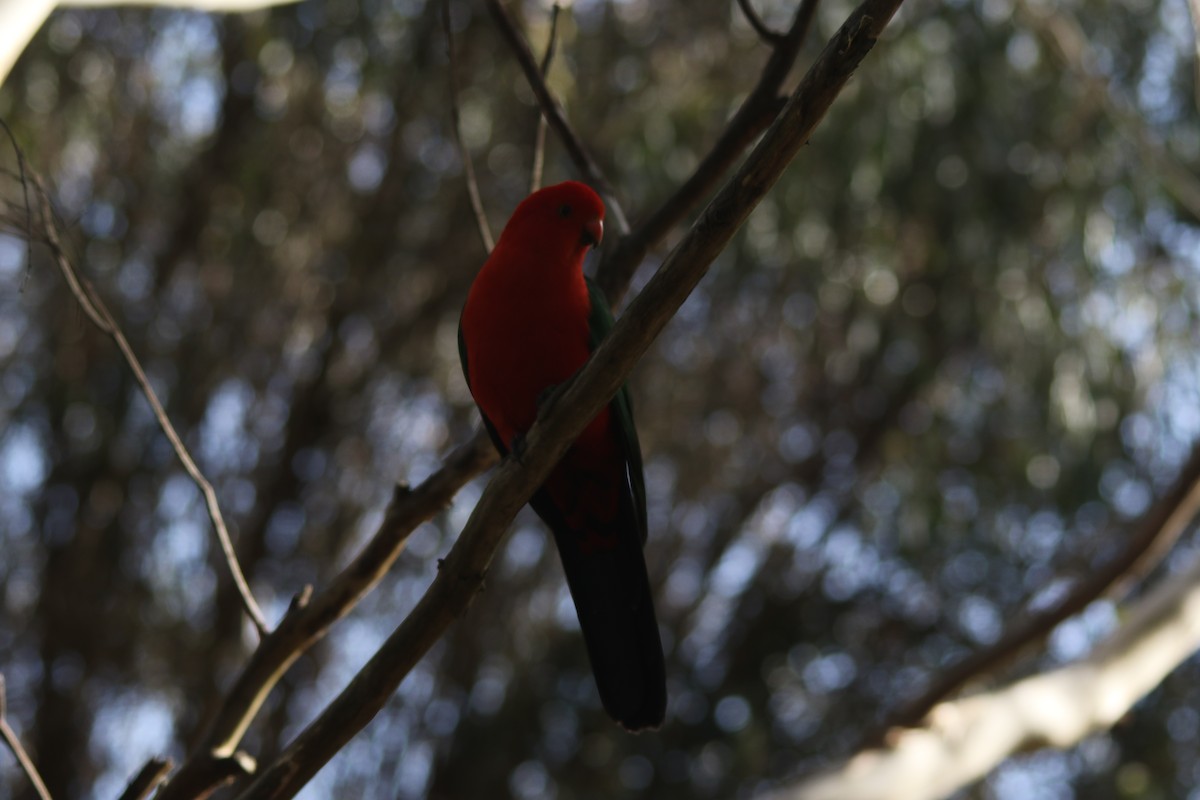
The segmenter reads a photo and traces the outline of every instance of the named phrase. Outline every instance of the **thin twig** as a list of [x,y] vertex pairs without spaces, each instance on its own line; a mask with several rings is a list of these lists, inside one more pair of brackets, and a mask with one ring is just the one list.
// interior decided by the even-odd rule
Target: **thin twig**
[[758,81],[689,178],[628,236],[621,239],[615,248],[608,249],[597,270],[597,280],[614,306],[650,249],[663,239],[667,233],[705,200],[744,151],[781,112],[783,101],[779,93],[811,28],[819,0],[802,0],[783,41],[773,49],[761,73]]
[[4,676],[0,672],[0,737],[16,759],[19,765],[41,800],[51,800],[51,796],[45,784],[32,761],[23,747],[15,732],[7,722],[6,691]]
[[493,557],[515,515],[544,480],[582,428],[611,399],[641,357],[806,142],[852,74],[876,42],[902,0],[866,0],[850,16],[809,71],[784,110],[735,175],[731,177],[617,323],[580,373],[541,412],[527,435],[523,459],[507,458],[501,463],[430,586],[417,605],[344,690],[240,795],[240,800],[280,800],[294,796],[312,776],[382,709],[406,675],[464,612],[480,590]]
[[752,6],[750,0],[737,0],[738,5],[749,23],[758,35],[765,43],[776,46],[783,42],[785,35],[772,29],[765,23]]
[[472,160],[461,131],[461,118],[459,104],[459,89],[456,71],[456,56],[450,11],[450,0],[442,0],[442,19],[446,37],[448,56],[448,68],[451,92],[450,102],[453,132],[463,166],[469,198],[476,220],[478,231],[486,252],[490,254],[494,246],[494,239],[482,204]]
[[[548,124],[545,116],[539,108],[538,119],[532,163],[530,187],[530,193],[536,192],[541,187],[543,172],[545,141]],[[540,71],[544,81],[547,76],[555,53],[558,21],[561,8],[556,1],[551,8],[550,30],[546,47],[540,67]]]
[[26,173],[25,160],[23,150],[19,145],[13,132],[9,126],[4,120],[0,118],[0,126],[11,142],[17,160],[18,168],[17,178],[21,184],[26,218],[26,236],[27,250],[26,275],[28,275],[33,263],[33,213],[29,195],[28,180]]
[[171,759],[153,758],[147,762],[130,782],[118,800],[145,800],[167,776],[173,765]]
[[630,228],[628,219],[616,196],[611,184],[578,135],[570,125],[561,106],[546,84],[538,64],[525,38],[499,0],[487,0],[487,6],[506,41],[514,53],[545,116],[558,133],[572,160],[586,179],[603,197],[607,210],[607,218],[614,222],[617,232],[622,236],[628,235]]
[[257,764],[255,759],[243,751],[236,750],[226,755],[207,751],[195,754],[181,770],[173,776],[170,782],[161,788],[154,800],[165,800],[170,797],[192,800],[206,800],[216,791],[237,781],[245,780],[254,774]]
[[203,735],[200,745],[157,796],[156,800],[192,800],[198,790],[214,789],[227,775],[220,767],[220,759],[234,753],[266,698],[291,665],[317,642],[381,581],[403,549],[408,536],[416,527],[446,507],[463,485],[499,460],[496,450],[481,428],[471,439],[447,457],[442,467],[417,487],[397,486],[379,528],[364,548],[328,586],[305,600],[299,596],[283,620],[259,645],[226,694],[223,703]]
[[59,268],[82,309],[97,327],[114,341],[144,394],[161,429],[167,437],[183,467],[201,492],[226,562],[248,616],[261,637],[267,634],[268,626],[243,574],[213,487],[198,467],[167,415],[140,362],[114,318],[93,288],[77,271],[67,256],[59,235],[46,188],[36,174],[32,174],[32,179],[39,192],[44,226],[51,251]]

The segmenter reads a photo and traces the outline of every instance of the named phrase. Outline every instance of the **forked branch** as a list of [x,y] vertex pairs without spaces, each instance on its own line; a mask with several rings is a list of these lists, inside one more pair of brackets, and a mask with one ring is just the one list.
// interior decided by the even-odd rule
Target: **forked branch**
[[[543,170],[546,134],[548,126],[545,115],[539,108],[532,162],[530,188],[531,193],[536,191],[541,187]],[[543,81],[547,77],[555,53],[558,24],[561,8],[556,1],[551,8],[550,29],[546,47],[540,66],[540,71]]]

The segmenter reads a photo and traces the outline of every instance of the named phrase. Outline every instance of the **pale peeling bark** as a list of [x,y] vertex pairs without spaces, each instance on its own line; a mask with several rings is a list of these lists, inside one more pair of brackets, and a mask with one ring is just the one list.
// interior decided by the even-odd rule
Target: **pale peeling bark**
[[835,769],[770,794],[768,800],[915,800],[941,798],[985,776],[1006,758],[1018,752],[1041,746],[1070,748],[1087,736],[1108,729],[1200,646],[1200,558],[1188,570],[1167,578],[1150,593],[1125,607],[1121,626],[1086,659],[993,690],[937,705],[929,714],[924,727],[893,731],[885,748],[863,751]]
[[297,0],[119,0],[72,0],[60,3],[55,0],[0,0],[0,86],[4,83],[18,58],[55,8],[60,5],[74,7],[93,7],[118,5],[129,6],[133,5],[169,7],[217,12],[245,12],[295,2]]

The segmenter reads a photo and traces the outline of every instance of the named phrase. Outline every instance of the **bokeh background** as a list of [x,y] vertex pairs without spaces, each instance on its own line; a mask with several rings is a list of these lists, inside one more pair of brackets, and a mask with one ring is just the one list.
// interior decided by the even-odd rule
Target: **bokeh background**
[[[1200,165],[1194,28],[1186,0],[910,0],[802,153],[632,375],[650,499],[649,561],[668,656],[670,712],[661,732],[631,737],[602,714],[556,556],[537,518],[524,511],[499,556],[484,596],[411,675],[381,715],[316,777],[304,798],[742,798],[773,781],[849,754],[866,731],[958,657],[994,641],[1021,610],[1067,588],[1118,549],[1200,436],[1200,207],[1186,199]],[[112,308],[221,499],[253,588],[274,621],[304,583],[323,584],[377,526],[395,480],[420,481],[478,424],[458,366],[454,331],[467,288],[482,260],[451,131],[446,50],[436,1],[310,0],[238,18],[158,9],[56,11],[0,89],[0,110],[32,165],[49,179],[74,258]],[[10,234],[0,234],[0,664],[8,684],[9,713],[58,799],[114,797],[150,755],[181,755],[252,646],[198,493],[181,469],[114,346],[83,315],[47,256],[11,233],[21,189],[7,172],[2,183]],[[563,16],[551,82],[636,222],[688,176],[769,55],[732,2],[577,0]],[[1066,752],[1037,751],[1005,763],[966,798],[1188,798],[1200,780],[1200,668],[1193,658],[1113,730]],[[250,732],[245,749],[263,760],[288,742],[347,681],[417,600],[480,494],[482,478],[421,529],[382,586],[289,674]],[[464,133],[496,229],[527,189],[536,113],[531,94],[480,3],[453,2]],[[1116,624],[1115,607],[1103,600],[1061,626],[1019,671],[1075,659]],[[825,0],[799,65],[809,63],[852,6]],[[509,6],[539,50],[549,31],[546,5],[516,1]],[[756,2],[767,22],[782,29],[795,9],[790,0]],[[578,177],[551,135],[547,179]],[[4,753],[0,796],[31,796]],[[1189,532],[1162,570],[1198,551]],[[666,250],[657,250],[634,279],[637,290]]]

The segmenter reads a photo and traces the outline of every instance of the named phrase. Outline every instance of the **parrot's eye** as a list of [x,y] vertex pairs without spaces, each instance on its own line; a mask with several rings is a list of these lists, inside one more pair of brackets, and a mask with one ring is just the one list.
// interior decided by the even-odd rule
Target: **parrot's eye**
[[570,217],[572,213],[572,207],[568,204],[562,204],[558,210],[559,216],[565,219]]

